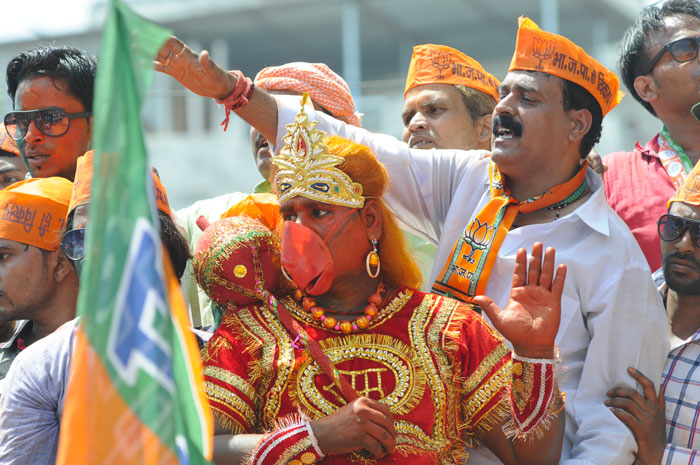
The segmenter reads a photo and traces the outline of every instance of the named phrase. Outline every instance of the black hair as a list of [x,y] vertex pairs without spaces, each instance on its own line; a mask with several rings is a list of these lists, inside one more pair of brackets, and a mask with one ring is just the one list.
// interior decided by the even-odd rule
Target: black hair
[[[176,277],[180,280],[184,274],[187,262],[191,257],[189,246],[186,240],[170,217],[164,212],[158,211],[160,228],[160,237],[168,252]],[[74,216],[75,208],[68,215],[64,228],[64,232],[73,229]]]
[[642,100],[634,88],[634,80],[646,70],[652,57],[649,54],[649,40],[659,31],[665,29],[664,20],[669,17],[676,16],[686,16],[700,21],[700,2],[696,0],[670,0],[661,5],[650,5],[641,10],[635,22],[625,33],[620,45],[620,55],[618,59],[618,69],[624,84],[632,96],[653,115],[657,115],[649,103]]
[[586,158],[594,146],[601,139],[603,114],[600,106],[598,102],[591,93],[581,86],[569,80],[562,79],[563,83],[562,90],[562,102],[564,110],[575,110],[586,109],[591,113],[592,119],[590,128],[581,141],[579,149],[581,158]]
[[191,257],[189,246],[186,240],[177,227],[170,216],[161,211],[158,211],[160,226],[160,237],[167,250],[171,260],[175,274],[179,280],[182,278],[188,261]]
[[483,116],[492,114],[497,102],[492,96],[483,92],[463,85],[455,85],[469,114],[473,122]]
[[66,92],[80,101],[86,111],[92,111],[95,75],[97,62],[95,57],[83,51],[69,47],[61,47],[53,45],[45,45],[20,53],[11,59],[7,67],[6,77],[8,92],[14,108],[16,91],[20,83],[25,80],[41,77],[49,77],[56,81],[65,81],[68,87]]

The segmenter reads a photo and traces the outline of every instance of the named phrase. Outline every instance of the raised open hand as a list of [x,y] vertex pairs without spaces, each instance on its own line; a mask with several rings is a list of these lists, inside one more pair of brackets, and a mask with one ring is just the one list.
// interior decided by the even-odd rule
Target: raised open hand
[[223,99],[232,93],[236,84],[236,78],[213,61],[206,50],[198,54],[193,51],[177,38],[172,36],[165,43],[158,52],[154,66],[155,70],[171,76],[192,92],[205,97]]
[[502,335],[512,343],[515,353],[523,357],[538,358],[554,358],[554,342],[559,326],[561,310],[561,299],[566,273],[566,265],[559,265],[554,276],[555,248],[547,248],[542,261],[543,249],[542,243],[534,243],[532,250],[532,254],[528,268],[526,248],[519,249],[516,256],[516,264],[514,269],[510,299],[505,309],[501,309],[487,296],[477,296],[473,299],[486,313],[494,326]]

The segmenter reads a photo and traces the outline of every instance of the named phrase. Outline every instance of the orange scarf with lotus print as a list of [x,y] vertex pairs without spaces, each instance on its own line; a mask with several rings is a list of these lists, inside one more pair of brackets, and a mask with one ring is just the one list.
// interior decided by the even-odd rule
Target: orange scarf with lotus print
[[491,199],[469,224],[454,246],[448,260],[443,267],[432,287],[433,292],[468,302],[476,295],[483,295],[493,266],[503,241],[518,214],[531,212],[543,209],[556,210],[570,204],[585,194],[588,189],[586,178],[587,161],[572,179],[562,184],[553,187],[544,193],[521,202],[514,198],[503,182],[503,176],[492,161],[489,166]]

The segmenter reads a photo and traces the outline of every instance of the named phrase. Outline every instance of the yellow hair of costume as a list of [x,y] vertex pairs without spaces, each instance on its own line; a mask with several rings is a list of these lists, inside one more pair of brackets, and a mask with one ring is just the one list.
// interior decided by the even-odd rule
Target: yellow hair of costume
[[408,247],[404,234],[399,228],[393,213],[389,210],[381,198],[389,184],[389,176],[385,168],[376,158],[369,148],[337,136],[325,137],[324,142],[328,147],[327,153],[343,158],[343,162],[337,166],[354,181],[362,185],[362,195],[367,199],[375,199],[379,204],[383,219],[383,228],[382,235],[378,242],[378,251],[381,261],[381,270],[384,283],[389,287],[396,287],[405,286],[417,289],[421,286],[421,273]]

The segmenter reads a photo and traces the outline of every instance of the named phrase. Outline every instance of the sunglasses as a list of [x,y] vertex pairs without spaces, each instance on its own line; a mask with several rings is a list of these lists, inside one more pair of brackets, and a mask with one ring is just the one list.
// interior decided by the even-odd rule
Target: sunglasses
[[64,109],[57,107],[51,107],[42,109],[26,111],[17,111],[11,112],[5,115],[4,120],[5,127],[8,134],[12,139],[17,141],[22,140],[26,135],[30,124],[33,120],[38,129],[44,134],[51,137],[58,137],[63,135],[70,129],[70,120],[78,118],[88,118],[92,116],[92,112],[69,113]]
[[61,247],[68,258],[74,261],[80,260],[85,257],[84,242],[85,232],[84,228],[70,230],[64,233],[61,240]]
[[698,51],[700,47],[700,36],[696,37],[683,38],[666,44],[652,59],[647,67],[646,71],[639,75],[645,75],[650,73],[667,50],[671,54],[675,61],[682,63],[694,60],[698,55]]
[[690,230],[691,237],[696,247],[700,247],[700,221],[694,220],[667,214],[661,216],[658,222],[658,233],[660,238],[665,241],[668,242],[676,241],[684,235],[686,230]]

